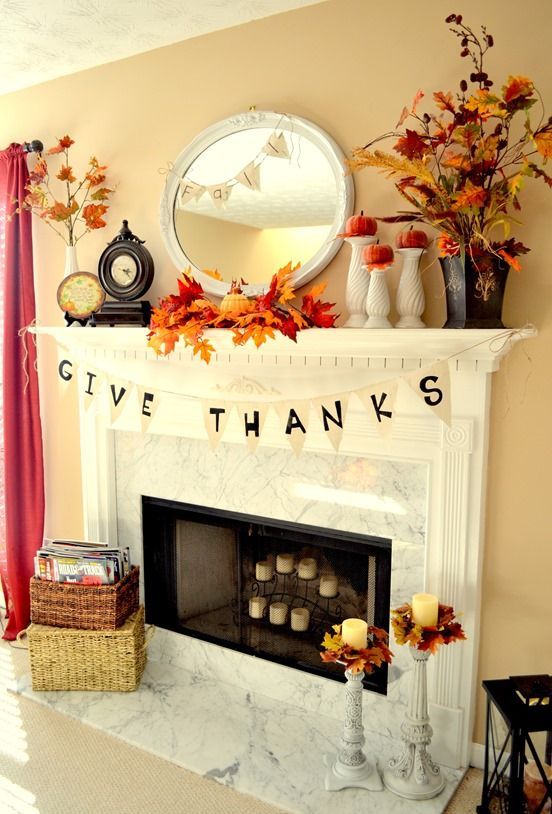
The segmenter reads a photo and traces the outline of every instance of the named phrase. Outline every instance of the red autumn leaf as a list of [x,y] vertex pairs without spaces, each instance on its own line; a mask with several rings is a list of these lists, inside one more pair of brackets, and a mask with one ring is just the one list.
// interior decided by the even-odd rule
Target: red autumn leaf
[[315,327],[326,328],[333,327],[338,315],[328,313],[335,305],[335,303],[323,302],[319,300],[315,300],[309,293],[303,297],[301,309],[303,313],[312,323]]
[[502,91],[504,100],[507,104],[521,97],[527,98],[533,94],[534,86],[533,82],[525,76],[509,76],[507,82],[503,87]]
[[419,89],[416,94],[413,100],[411,110],[412,114],[415,114],[417,106],[425,94],[424,93],[421,89]]
[[415,131],[406,129],[406,135],[400,138],[392,149],[409,159],[417,159],[421,158],[427,153],[429,149],[427,144],[423,137]]
[[193,277],[189,276],[185,273],[183,273],[182,278],[178,280],[178,286],[180,299],[182,305],[187,306],[196,298],[205,296],[202,286]]

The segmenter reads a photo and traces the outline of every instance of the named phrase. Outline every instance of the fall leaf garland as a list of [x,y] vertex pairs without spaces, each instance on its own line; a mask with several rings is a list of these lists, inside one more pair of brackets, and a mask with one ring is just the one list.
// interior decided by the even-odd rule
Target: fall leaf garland
[[208,364],[215,348],[204,335],[205,330],[215,328],[232,330],[234,344],[240,346],[251,340],[259,347],[278,332],[295,341],[298,330],[311,327],[328,328],[333,327],[338,315],[330,313],[335,304],[318,300],[325,287],[324,283],[314,287],[303,297],[301,307],[292,304],[295,292],[291,283],[291,276],[297,268],[289,263],[273,275],[268,291],[250,300],[250,306],[247,310],[223,311],[207,297],[200,283],[194,279],[189,267],[178,281],[178,294],[172,294],[160,300],[158,307],[153,309],[148,338],[148,346],[154,349],[157,354],[165,356],[173,352],[177,342],[181,337],[187,346],[193,347],[193,352]]
[[341,637],[341,624],[332,626],[335,635],[326,632],[321,646],[327,651],[320,654],[322,661],[344,664],[353,673],[365,672],[369,674],[384,663],[391,663],[393,655],[387,646],[388,635],[385,630],[372,626],[368,626],[368,638],[367,647],[362,649],[355,649],[344,643]]
[[452,606],[439,604],[437,625],[429,627],[423,627],[415,623],[412,616],[412,606],[406,603],[391,612],[391,622],[397,644],[402,645],[407,644],[421,651],[429,651],[435,654],[440,646],[448,644],[458,640],[465,640],[466,637],[461,624],[455,620],[455,612]]

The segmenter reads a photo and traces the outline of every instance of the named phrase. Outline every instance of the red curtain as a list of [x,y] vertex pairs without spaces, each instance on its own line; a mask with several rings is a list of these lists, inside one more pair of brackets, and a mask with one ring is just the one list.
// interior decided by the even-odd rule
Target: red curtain
[[0,443],[3,448],[3,482],[0,486],[0,498],[4,498],[4,523],[0,533],[0,576],[9,616],[3,639],[14,639],[30,622],[29,580],[33,573],[33,558],[42,541],[44,518],[44,495],[42,442],[35,346],[30,335],[26,332],[19,336],[21,330],[35,319],[35,304],[33,271],[31,212],[14,213],[19,201],[23,200],[28,174],[25,151],[21,145],[12,144],[0,154],[0,243],[1,253],[0,272],[3,301],[0,305],[1,334],[3,339],[2,403],[3,411],[3,431]]

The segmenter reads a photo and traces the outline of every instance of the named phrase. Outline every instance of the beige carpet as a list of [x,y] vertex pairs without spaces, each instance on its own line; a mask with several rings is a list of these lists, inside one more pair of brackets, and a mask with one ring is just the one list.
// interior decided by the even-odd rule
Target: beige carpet
[[[138,814],[267,814],[282,814],[280,809],[190,772],[23,697],[7,692],[6,688],[15,677],[28,669],[28,654],[19,644],[0,641],[0,814]],[[480,800],[481,771],[471,769],[447,809],[447,814],[470,814]]]

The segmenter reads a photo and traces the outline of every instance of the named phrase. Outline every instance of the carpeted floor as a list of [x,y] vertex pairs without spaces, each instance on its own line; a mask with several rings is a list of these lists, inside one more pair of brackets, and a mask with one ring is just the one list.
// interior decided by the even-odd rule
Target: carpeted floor
[[[281,814],[281,810],[135,748],[124,742],[8,691],[7,687],[15,677],[28,669],[28,654],[20,644],[0,641],[0,813],[5,814],[132,814],[271,814]],[[471,768],[447,809],[447,814],[470,814],[480,800],[482,772]],[[412,803],[412,811],[416,812],[416,803]]]

